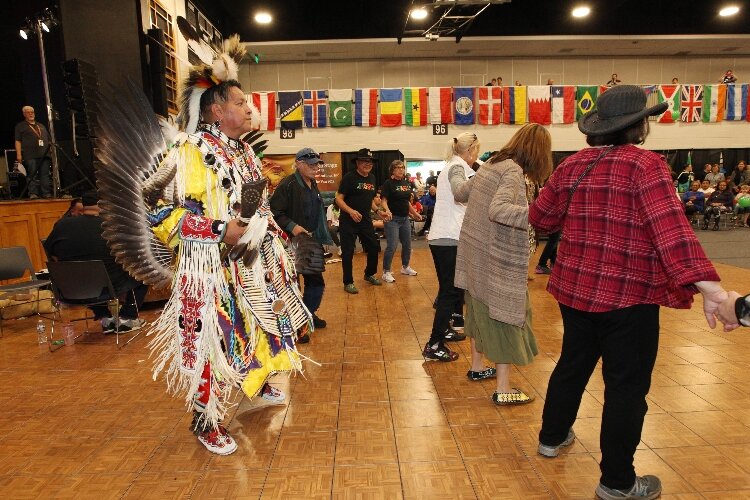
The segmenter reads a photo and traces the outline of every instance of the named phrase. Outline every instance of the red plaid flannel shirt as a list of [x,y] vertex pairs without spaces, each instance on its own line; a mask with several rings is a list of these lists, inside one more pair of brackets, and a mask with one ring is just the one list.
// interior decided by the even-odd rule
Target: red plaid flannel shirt
[[601,152],[602,148],[587,148],[571,156],[559,165],[530,209],[529,222],[537,229],[550,232],[564,226],[555,264],[547,289],[562,304],[582,311],[603,312],[639,304],[656,304],[676,308],[689,308],[697,289],[693,284],[698,281],[720,281],[719,276],[706,256],[687,220],[675,192],[667,164],[660,155],[629,145],[612,148],[583,179],[575,192],[566,216],[564,212],[570,188],[587,167]]

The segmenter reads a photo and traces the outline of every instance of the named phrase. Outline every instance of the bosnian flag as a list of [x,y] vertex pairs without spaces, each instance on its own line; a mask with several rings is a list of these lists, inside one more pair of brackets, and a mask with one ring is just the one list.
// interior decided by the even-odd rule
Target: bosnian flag
[[572,123],[575,121],[576,101],[576,90],[575,86],[551,86],[551,93],[552,97],[551,102],[551,122],[557,124]]
[[727,87],[726,99],[727,103],[726,116],[726,120],[745,120],[748,104],[748,84],[728,84]]
[[251,103],[260,111],[260,130],[274,130],[276,126],[276,92],[271,91],[269,92],[251,92]]
[[377,115],[378,93],[378,89],[369,88],[363,89],[355,89],[355,102],[354,125],[364,127],[373,127],[377,125]]
[[529,122],[547,125],[551,124],[550,86],[543,85],[541,86],[529,86],[527,91],[528,101],[528,106]]
[[428,90],[429,118],[431,124],[448,124],[453,123],[452,91],[452,87],[430,87]]
[[477,88],[477,103],[479,108],[478,123],[486,125],[497,125],[501,122],[502,104],[502,88],[497,86],[483,86]]

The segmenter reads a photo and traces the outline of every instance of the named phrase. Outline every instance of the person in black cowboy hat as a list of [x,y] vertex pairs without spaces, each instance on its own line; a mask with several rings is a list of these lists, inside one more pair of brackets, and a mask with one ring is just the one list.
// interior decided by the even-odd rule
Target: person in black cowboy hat
[[547,288],[559,303],[564,327],[561,356],[549,380],[539,436],[538,454],[554,458],[575,439],[573,425],[588,381],[600,358],[605,387],[600,440],[602,456],[600,481],[595,493],[600,499],[655,498],[661,494],[661,481],[654,475],[636,476],[632,460],[641,436],[651,379],[659,342],[659,307],[690,308],[694,294],[701,292],[708,325],[714,328],[719,307],[729,296],[719,284],[720,278],[701,247],[674,192],[670,170],[662,156],[635,146],[644,142],[649,134],[648,117],[665,112],[666,102],[646,108],[647,97],[639,86],[619,85],[600,95],[596,109],[580,118],[578,125],[590,146],[561,162],[530,209],[529,221],[538,230],[546,232],[563,231],[556,261]]
[[369,215],[376,192],[376,183],[375,176],[371,173],[373,166],[377,161],[369,149],[365,148],[359,150],[354,161],[357,169],[344,175],[341,181],[336,197],[336,202],[341,210],[339,221],[339,234],[341,242],[343,278],[344,288],[347,293],[355,294],[359,292],[354,283],[352,269],[352,261],[356,237],[359,236],[364,249],[367,253],[367,262],[363,279],[373,285],[382,285],[381,281],[377,277],[378,255],[381,249],[380,244],[373,227],[372,221]]

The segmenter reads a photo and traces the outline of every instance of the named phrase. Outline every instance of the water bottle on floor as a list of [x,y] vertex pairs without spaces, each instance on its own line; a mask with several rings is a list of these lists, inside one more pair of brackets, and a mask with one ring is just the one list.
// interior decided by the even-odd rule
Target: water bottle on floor
[[39,344],[43,344],[47,343],[46,328],[44,323],[42,319],[39,319],[37,324],[38,342]]

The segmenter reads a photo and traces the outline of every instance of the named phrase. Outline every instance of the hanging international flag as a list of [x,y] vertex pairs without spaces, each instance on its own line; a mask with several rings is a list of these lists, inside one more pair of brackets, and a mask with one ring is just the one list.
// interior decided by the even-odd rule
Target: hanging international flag
[[428,99],[429,103],[429,115],[431,124],[448,124],[453,123],[452,102],[452,87],[430,87]]
[[377,125],[377,116],[378,90],[373,88],[355,89],[355,102],[354,125],[364,127],[373,127]]
[[551,88],[552,100],[551,105],[552,111],[551,121],[556,124],[571,123],[575,122],[576,106],[576,88],[573,86],[554,86]]
[[725,112],[726,102],[726,84],[716,84],[714,85],[704,85],[703,108],[702,122],[716,122],[723,121]]
[[612,87],[610,87],[606,85],[599,85],[598,88],[598,94],[597,98],[607,90]]
[[672,123],[680,120],[681,96],[681,92],[679,83],[674,85],[660,85],[658,88],[658,103],[665,102],[669,105],[665,112],[658,116],[657,121],[661,123]]
[[425,126],[428,120],[427,89],[422,87],[417,88],[404,88],[404,96],[405,124],[408,126]]
[[305,127],[310,128],[325,128],[327,125],[327,104],[328,100],[326,96],[326,91],[322,90],[303,90],[304,122]]
[[745,120],[748,104],[748,84],[729,84],[727,87],[727,103],[726,120]]
[[527,120],[526,116],[527,112],[527,86],[513,86],[511,87],[503,87],[503,123],[512,124],[524,124]]
[[302,95],[300,91],[280,91],[278,94],[279,101],[281,128],[288,129],[298,129],[302,128]]
[[595,102],[598,96],[598,86],[577,86],[576,93],[577,108],[576,115],[576,120],[590,111],[594,109]]
[[384,88],[379,90],[380,106],[380,125],[384,127],[393,127],[402,125],[402,88]]
[[276,126],[276,92],[270,91],[272,92],[252,92],[250,96],[250,101],[260,113],[260,130],[274,130]]
[[528,106],[529,122],[547,125],[551,123],[551,113],[550,90],[550,86],[545,85],[541,86],[528,86]]
[[[647,98],[646,103],[646,107],[649,108],[655,106],[659,103],[659,96],[658,85],[644,85],[640,88],[642,88]],[[654,116],[648,116],[646,120],[653,121],[657,121],[658,117]]]
[[329,89],[328,93],[329,99],[329,119],[331,127],[346,127],[352,125],[352,89]]
[[475,93],[475,89],[470,87],[456,87],[453,92],[454,96],[455,124],[460,125],[470,125],[475,123],[474,113]]
[[681,121],[688,123],[697,122],[701,121],[703,96],[703,85],[681,85]]
[[502,112],[502,88],[497,86],[483,86],[477,88],[477,105],[479,110],[478,119],[478,124],[491,125],[497,125],[501,122]]

